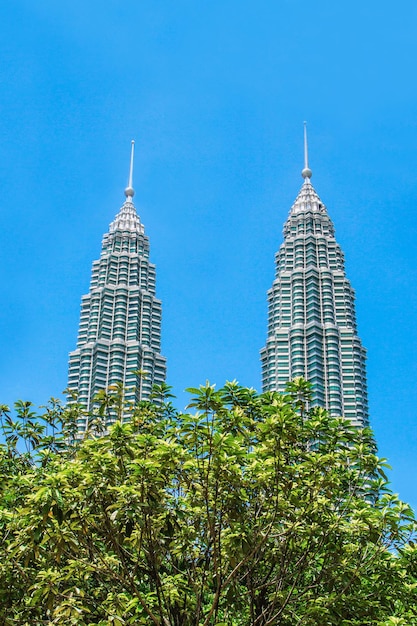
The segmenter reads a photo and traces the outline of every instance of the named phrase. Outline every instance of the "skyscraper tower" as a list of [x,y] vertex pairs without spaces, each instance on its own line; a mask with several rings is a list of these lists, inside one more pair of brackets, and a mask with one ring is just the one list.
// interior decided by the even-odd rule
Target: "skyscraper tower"
[[307,131],[304,125],[304,168],[302,172],[304,182],[284,225],[284,240],[275,256],[276,269],[274,282],[268,293],[268,331],[266,345],[261,351],[263,390],[284,390],[286,382],[300,376],[309,380],[313,386],[313,404],[325,407],[333,415],[343,415],[360,427],[368,424],[367,386],[365,365],[366,352],[357,333],[354,292],[345,274],[344,255],[335,239],[334,228],[326,209],[311,183],[312,172],[308,164]]
[[132,141],[129,182],[125,192],[126,200],[103,238],[100,258],[93,262],[90,292],[82,297],[77,347],[69,356],[69,373],[68,388],[78,393],[78,401],[88,409],[92,409],[95,393],[121,381],[126,388],[126,400],[137,401],[149,398],[153,384],[165,382],[166,360],[160,353],[161,335],[161,302],[155,296],[155,267],[149,260],[149,241],[133,203],[134,190],[132,184],[134,152],[134,142]]

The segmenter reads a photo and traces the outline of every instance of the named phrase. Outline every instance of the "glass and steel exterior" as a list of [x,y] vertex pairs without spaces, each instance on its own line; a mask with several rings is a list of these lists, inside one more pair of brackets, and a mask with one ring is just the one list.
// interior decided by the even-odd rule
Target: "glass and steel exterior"
[[325,207],[311,183],[311,172],[307,164],[303,172],[304,182],[284,225],[284,240],[275,257],[275,279],[268,293],[268,329],[266,345],[261,351],[263,390],[284,390],[286,382],[300,376],[310,381],[313,386],[313,404],[325,407],[333,415],[343,415],[359,426],[368,425],[368,409],[366,371],[365,366],[366,352],[358,335],[355,311],[355,295],[345,272],[344,255],[335,238],[334,227]]
[[69,371],[68,388],[76,392],[80,403],[91,410],[96,393],[120,382],[126,387],[126,399],[133,402],[149,398],[153,384],[165,382],[166,373],[166,360],[161,354],[161,302],[156,298],[155,285],[156,274],[155,267],[149,260],[149,241],[133,203],[134,192],[130,183],[125,192],[126,200],[103,238],[100,258],[93,262],[90,292],[82,297],[77,347],[69,356]]

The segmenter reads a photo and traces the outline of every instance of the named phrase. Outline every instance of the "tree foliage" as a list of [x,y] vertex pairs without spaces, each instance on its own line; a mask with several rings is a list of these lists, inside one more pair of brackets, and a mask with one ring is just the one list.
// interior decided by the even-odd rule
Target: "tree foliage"
[[[286,394],[272,393],[259,394],[232,381],[219,390],[209,384],[192,389],[188,414],[174,411],[166,384],[154,389],[154,400],[126,408],[121,386],[100,395],[97,409],[89,418],[89,428],[82,439],[77,437],[77,420],[85,414],[75,402],[63,407],[55,399],[38,415],[30,403],[17,403],[15,413],[1,406],[4,442],[0,447],[1,482],[0,487],[0,623],[6,625],[52,625],[257,626],[347,626],[417,624],[417,550],[413,544],[414,524],[412,511],[388,490],[383,461],[376,456],[371,431],[354,428],[345,419],[331,417],[321,408],[308,409],[309,385],[301,379],[290,383]],[[129,419],[119,419],[105,432],[104,419],[115,406],[117,418],[129,412]]]

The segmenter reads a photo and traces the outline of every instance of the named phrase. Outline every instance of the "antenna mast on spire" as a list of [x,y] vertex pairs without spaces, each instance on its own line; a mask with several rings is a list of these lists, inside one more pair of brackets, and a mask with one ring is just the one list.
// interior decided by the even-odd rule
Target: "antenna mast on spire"
[[307,124],[305,120],[304,123],[304,168],[308,168],[308,150],[307,131]]
[[304,121],[304,168],[302,171],[302,176],[305,180],[306,178],[310,179],[312,175],[312,172],[308,165],[308,151],[307,130],[307,123],[308,122]]
[[130,164],[129,177],[128,186],[125,190],[125,194],[126,198],[128,198],[132,199],[134,195],[133,182],[133,176],[134,154],[134,148],[135,142],[136,141],[132,140],[131,145],[131,151]]

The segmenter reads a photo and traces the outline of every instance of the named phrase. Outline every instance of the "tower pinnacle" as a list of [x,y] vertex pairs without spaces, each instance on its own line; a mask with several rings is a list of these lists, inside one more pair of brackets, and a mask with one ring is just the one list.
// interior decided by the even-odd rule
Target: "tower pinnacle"
[[[152,385],[164,383],[166,374],[166,360],[161,354],[161,302],[156,296],[156,268],[150,261],[150,243],[132,200],[134,194],[133,181],[134,144],[132,140],[128,185],[125,191],[125,201],[103,237],[100,258],[93,262],[90,289],[82,298],[79,332],[76,349],[70,353],[68,387],[77,394],[78,402],[89,411],[97,406],[97,395],[99,391],[112,389],[115,384],[121,383],[125,389],[124,396],[129,406],[152,397]],[[84,412],[77,421],[79,435],[91,427]],[[106,415],[106,427],[121,417],[111,409]],[[139,372],[146,372],[146,380]]]
[[130,168],[129,175],[128,187],[125,190],[125,195],[128,200],[132,201],[133,195],[134,197],[135,192],[133,188],[133,174],[134,152],[134,147],[135,143],[132,139],[131,146]]
[[366,370],[366,352],[358,335],[355,310],[355,294],[345,273],[343,250],[335,239],[334,226],[323,203],[310,182],[311,172],[308,163],[307,132],[304,125],[304,167],[302,174],[304,181],[284,225],[284,239],[275,256],[276,269],[274,280],[268,294],[268,327],[266,343],[261,351],[263,392],[274,391],[285,392],[287,382],[301,376],[310,381],[312,385],[311,406],[321,406],[328,410],[331,416],[343,416],[360,428],[368,425],[368,412]]
[[303,178],[306,179],[306,178],[310,179],[312,176],[312,172],[308,165],[308,151],[307,130],[307,124],[304,120],[304,168],[301,173]]

